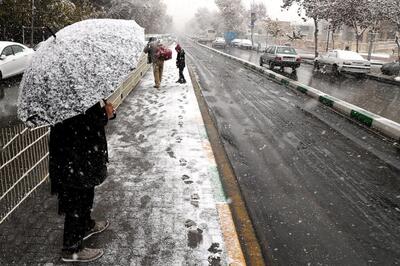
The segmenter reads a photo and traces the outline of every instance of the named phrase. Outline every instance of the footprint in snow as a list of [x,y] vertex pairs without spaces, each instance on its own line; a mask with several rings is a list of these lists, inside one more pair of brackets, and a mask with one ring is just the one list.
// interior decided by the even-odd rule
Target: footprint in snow
[[212,254],[209,255],[208,260],[210,266],[220,266],[221,264],[221,256],[222,250],[219,243],[212,243],[211,247],[207,250]]
[[185,227],[188,228],[188,246],[191,248],[196,248],[202,243],[203,239],[203,230],[197,227],[197,223],[192,220],[188,219],[185,223]]
[[182,121],[179,121],[178,124],[180,127],[184,127],[183,126],[184,123]]
[[180,178],[183,180],[185,184],[192,184],[193,182],[191,179],[191,177],[187,175],[184,175]]
[[191,201],[190,201],[193,206],[198,207],[199,207],[199,203],[200,197],[198,193],[193,193],[191,196]]
[[173,152],[171,147],[168,147],[166,150],[166,151],[171,158],[176,158],[174,152]]
[[179,143],[181,143],[183,139],[179,136],[176,137],[176,142]]

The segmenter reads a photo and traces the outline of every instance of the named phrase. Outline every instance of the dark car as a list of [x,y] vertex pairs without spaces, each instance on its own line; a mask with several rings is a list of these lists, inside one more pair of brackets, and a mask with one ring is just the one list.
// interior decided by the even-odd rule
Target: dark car
[[263,64],[268,64],[271,70],[272,69],[277,66],[282,69],[285,67],[289,67],[294,70],[300,66],[301,62],[301,57],[299,56],[294,48],[285,46],[269,46],[260,57],[260,66],[263,66]]
[[388,63],[384,64],[381,68],[381,72],[386,75],[391,75],[389,76],[395,75],[399,75],[400,73],[400,62],[391,62],[393,63]]

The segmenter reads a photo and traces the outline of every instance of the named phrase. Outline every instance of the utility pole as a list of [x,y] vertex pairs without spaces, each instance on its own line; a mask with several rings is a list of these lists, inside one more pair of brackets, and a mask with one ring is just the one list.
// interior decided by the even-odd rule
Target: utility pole
[[32,2],[32,7],[31,22],[31,47],[35,46],[34,45],[34,21],[35,7],[35,3],[34,1],[36,0],[31,0]]

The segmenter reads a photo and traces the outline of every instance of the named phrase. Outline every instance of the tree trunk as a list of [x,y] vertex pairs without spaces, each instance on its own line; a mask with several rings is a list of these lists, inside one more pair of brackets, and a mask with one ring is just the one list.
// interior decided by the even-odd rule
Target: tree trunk
[[319,33],[318,24],[318,20],[315,18],[313,18],[314,22],[315,29],[314,33],[315,49],[315,58],[318,57],[318,31]]
[[329,44],[330,38],[329,40],[330,36],[330,29],[328,29],[327,37],[326,48],[326,52],[328,52],[329,48]]
[[356,51],[358,54],[359,50],[359,36],[357,32],[356,34]]
[[334,51],[335,47],[335,43],[334,36],[335,30],[333,30],[332,33],[332,48]]
[[373,45],[375,37],[375,32],[374,34],[371,30],[370,35],[370,41],[369,45],[368,54],[367,60],[370,61],[371,59]]

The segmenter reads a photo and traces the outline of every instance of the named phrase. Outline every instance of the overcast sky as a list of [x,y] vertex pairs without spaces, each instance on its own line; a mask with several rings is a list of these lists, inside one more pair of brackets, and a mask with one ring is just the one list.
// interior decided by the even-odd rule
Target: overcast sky
[[[185,23],[192,18],[197,9],[201,7],[206,7],[212,10],[217,10],[214,0],[162,0],[167,4],[168,8],[168,13],[173,17],[175,26],[182,29]],[[287,21],[300,21],[302,20],[298,17],[296,8],[292,8],[288,11],[281,11],[282,0],[253,0],[256,2],[263,2],[266,6],[268,15],[272,18]],[[249,7],[252,0],[242,0],[242,1],[246,7]]]

